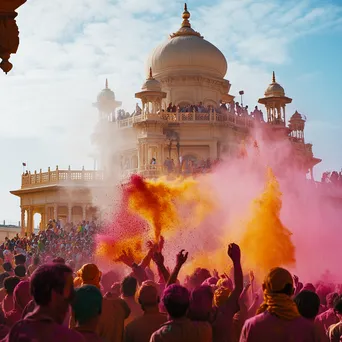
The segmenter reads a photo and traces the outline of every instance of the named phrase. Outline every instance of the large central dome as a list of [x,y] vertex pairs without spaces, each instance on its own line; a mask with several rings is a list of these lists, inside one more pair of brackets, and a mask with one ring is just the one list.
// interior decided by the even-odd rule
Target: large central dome
[[189,21],[190,15],[185,4],[185,9],[183,13],[183,20],[182,27],[175,33],[170,36],[170,39],[155,48],[149,58],[146,66],[147,70],[151,67],[156,78],[174,74],[198,74],[211,76],[217,78],[224,78],[227,71],[227,62],[221,51],[212,44],[204,39],[200,34],[192,29]]

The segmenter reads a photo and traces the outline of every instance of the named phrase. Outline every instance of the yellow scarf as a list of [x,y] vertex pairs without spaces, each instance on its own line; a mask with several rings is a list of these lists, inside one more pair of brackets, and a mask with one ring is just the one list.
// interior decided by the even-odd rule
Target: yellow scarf
[[278,293],[285,288],[286,285],[290,285],[293,286],[293,280],[291,274],[286,270],[282,268],[278,267],[272,269],[265,279],[263,284],[264,290],[264,302],[259,309],[257,313],[261,313],[267,310],[271,314],[275,315],[281,319],[288,320],[292,320],[301,316],[296,305],[289,295],[282,293]]
[[269,293],[266,291],[264,291],[264,302],[259,309],[257,313],[261,313],[267,310],[271,314],[275,315],[281,319],[288,320],[292,320],[301,316],[296,305],[289,295],[278,293]]

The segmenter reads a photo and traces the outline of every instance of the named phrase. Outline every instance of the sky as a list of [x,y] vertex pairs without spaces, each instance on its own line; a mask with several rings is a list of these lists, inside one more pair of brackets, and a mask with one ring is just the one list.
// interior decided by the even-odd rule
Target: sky
[[[12,56],[13,70],[7,75],[0,73],[0,148],[3,164],[0,182],[0,221],[15,222],[20,219],[19,199],[8,192],[20,188],[22,168],[22,162],[26,162],[29,170],[55,168],[58,164],[60,169],[70,166],[74,169],[93,168],[92,147],[90,137],[98,117],[96,109],[92,105],[108,78],[110,87],[126,111],[133,111],[136,101],[133,94],[139,90],[145,78],[145,61],[152,50],[180,27],[184,2],[161,0],[71,0],[29,0],[18,11],[17,21],[20,32],[20,44],[17,54]],[[324,170],[340,170],[342,166],[342,153],[337,151],[342,144],[342,111],[339,102],[342,92],[342,0],[189,0],[188,4],[192,27],[223,52],[229,62],[226,77],[232,85],[230,93],[237,96],[240,89],[245,91],[244,102],[252,109],[271,81],[273,69],[278,82],[285,88],[286,95],[294,99],[287,109],[288,118],[297,110],[307,118],[305,133],[306,141],[312,143],[315,156],[324,159],[315,172],[317,178]]]

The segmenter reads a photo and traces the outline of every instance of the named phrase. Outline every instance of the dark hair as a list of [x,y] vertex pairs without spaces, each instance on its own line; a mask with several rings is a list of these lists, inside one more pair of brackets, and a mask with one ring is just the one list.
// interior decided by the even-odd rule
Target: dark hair
[[40,262],[40,258],[37,256],[36,255],[33,259],[33,265],[38,266]]
[[333,308],[334,306],[335,301],[339,298],[339,294],[335,292],[331,293],[329,293],[326,297],[327,307],[329,308]]
[[314,319],[317,315],[319,311],[320,305],[320,300],[318,295],[314,292],[307,290],[303,290],[294,298],[294,302],[296,303],[299,313],[305,318],[310,319]]
[[5,272],[1,274],[0,275],[0,287],[3,287],[4,282],[6,278],[10,277],[10,274],[6,272]]
[[135,295],[137,287],[137,279],[131,276],[128,276],[124,278],[121,284],[121,291],[124,297],[131,297]]
[[15,264],[18,265],[24,265],[26,262],[26,256],[22,254],[17,254],[15,257]]
[[17,286],[20,281],[20,279],[19,278],[14,276],[15,277],[9,277],[5,279],[4,283],[4,287],[8,295],[12,295],[16,286]]
[[102,307],[102,302],[103,298],[100,290],[96,287],[92,285],[85,285],[75,290],[75,297],[73,301],[72,306],[75,316],[75,321],[81,324],[85,324],[91,319],[101,315]]
[[61,257],[55,257],[57,258],[53,259],[53,263],[56,263],[65,264],[65,259]]
[[54,263],[56,264],[46,264],[41,266],[36,269],[31,278],[30,284],[31,286],[31,293],[37,305],[46,306],[50,303],[52,290],[62,295],[66,284],[66,274],[72,274],[72,270],[64,264]]
[[14,272],[17,277],[22,278],[26,276],[26,269],[24,265],[19,265],[15,267]]
[[339,296],[334,302],[334,308],[335,312],[339,313],[337,314],[342,314],[342,296]]
[[13,268],[11,263],[9,262],[5,262],[3,265],[3,267],[6,272],[10,272],[13,271]]
[[186,315],[186,313],[189,307],[189,291],[185,287],[178,285],[173,284],[165,289],[163,295],[162,301],[170,317],[175,318],[180,318]]

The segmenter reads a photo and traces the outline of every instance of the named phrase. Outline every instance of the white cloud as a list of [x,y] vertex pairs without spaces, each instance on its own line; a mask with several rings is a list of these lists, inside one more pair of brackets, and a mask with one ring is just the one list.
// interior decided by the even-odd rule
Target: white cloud
[[[73,162],[80,166],[84,157],[84,163],[89,164],[90,136],[97,117],[96,110],[91,107],[98,93],[103,87],[105,78],[109,77],[110,85],[118,99],[123,101],[125,108],[132,109],[135,104],[134,93],[139,90],[144,78],[144,64],[148,53],[171,33],[176,31],[181,23],[182,1],[152,0],[146,2],[138,0],[69,0],[31,0],[21,7],[17,19],[20,31],[21,43],[17,54],[11,58],[15,69],[7,76],[0,74],[1,98],[0,105],[1,119],[0,134],[5,143],[7,156],[11,155],[11,163],[0,184],[0,190],[3,194],[2,208],[13,215],[18,212],[12,205],[6,205],[8,190],[19,186],[20,176],[12,171],[13,163],[20,166],[24,157],[34,169],[58,163],[65,167]],[[245,90],[247,103],[252,107],[263,94],[265,88],[270,81],[273,64],[280,64],[290,61],[289,49],[292,42],[300,37],[320,30],[333,29],[340,25],[341,7],[331,6],[311,8],[309,1],[266,1],[238,0],[232,1],[218,0],[213,3],[193,0],[188,3],[193,27],[224,52],[229,64],[227,78],[232,82],[232,90],[235,94],[241,89]]]

